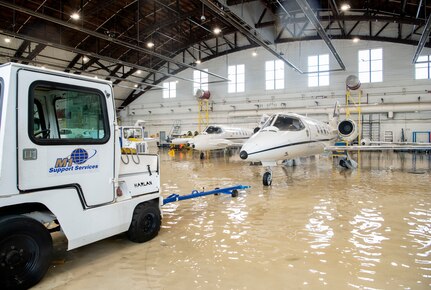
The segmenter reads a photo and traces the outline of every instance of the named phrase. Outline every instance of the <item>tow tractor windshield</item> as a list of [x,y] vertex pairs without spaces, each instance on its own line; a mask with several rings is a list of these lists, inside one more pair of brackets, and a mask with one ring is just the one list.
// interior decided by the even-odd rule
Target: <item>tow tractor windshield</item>
[[1,121],[2,111],[3,95],[3,88],[1,80],[0,82],[0,129],[1,127]]
[[222,133],[222,129],[220,127],[214,126],[209,126],[203,131],[206,132],[208,134],[218,134]]

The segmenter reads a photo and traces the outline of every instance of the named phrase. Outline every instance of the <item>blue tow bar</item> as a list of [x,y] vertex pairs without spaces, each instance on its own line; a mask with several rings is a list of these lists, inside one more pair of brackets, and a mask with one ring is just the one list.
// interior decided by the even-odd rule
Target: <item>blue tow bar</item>
[[181,196],[177,194],[172,194],[163,200],[163,204],[165,204],[182,200],[190,199],[203,196],[217,194],[229,194],[233,196],[231,197],[236,197],[238,194],[238,190],[242,190],[250,188],[250,186],[238,185],[236,186],[223,188],[211,190],[212,191],[204,191],[200,192],[196,190],[193,190],[191,194]]

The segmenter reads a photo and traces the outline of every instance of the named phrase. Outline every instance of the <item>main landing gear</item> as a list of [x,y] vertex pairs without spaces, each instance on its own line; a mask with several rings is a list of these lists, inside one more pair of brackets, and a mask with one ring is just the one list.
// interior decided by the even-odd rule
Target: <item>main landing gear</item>
[[266,186],[270,186],[272,183],[272,171],[270,167],[268,167],[267,166],[266,171],[263,175],[263,185]]

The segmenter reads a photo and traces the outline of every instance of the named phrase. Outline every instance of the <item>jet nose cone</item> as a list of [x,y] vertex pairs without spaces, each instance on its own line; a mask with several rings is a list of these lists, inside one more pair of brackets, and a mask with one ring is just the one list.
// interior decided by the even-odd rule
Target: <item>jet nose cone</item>
[[240,158],[244,160],[248,158],[248,153],[246,151],[242,150],[240,153]]

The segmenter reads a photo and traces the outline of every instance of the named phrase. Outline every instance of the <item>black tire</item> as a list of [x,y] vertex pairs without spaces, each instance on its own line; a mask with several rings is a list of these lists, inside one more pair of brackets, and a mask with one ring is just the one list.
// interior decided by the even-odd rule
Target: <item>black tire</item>
[[205,156],[204,152],[201,152],[200,154],[200,158],[202,161],[205,157]]
[[272,183],[272,173],[270,172],[265,172],[263,175],[263,185],[266,186],[270,186]]
[[346,164],[346,160],[344,159],[340,159],[339,161],[339,165],[344,168],[348,168]]
[[51,235],[44,225],[34,219],[23,216],[8,216],[0,218],[0,289],[27,289],[36,284],[41,280],[49,268],[51,263],[53,247]]
[[137,243],[142,243],[150,240],[154,238],[158,233],[160,229],[161,221],[161,215],[158,203],[154,202],[148,202],[137,205],[135,209],[133,215],[132,219],[127,235],[130,240]]
[[231,196],[233,197],[237,197],[239,194],[238,189],[237,191],[236,189],[232,191]]

